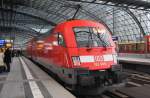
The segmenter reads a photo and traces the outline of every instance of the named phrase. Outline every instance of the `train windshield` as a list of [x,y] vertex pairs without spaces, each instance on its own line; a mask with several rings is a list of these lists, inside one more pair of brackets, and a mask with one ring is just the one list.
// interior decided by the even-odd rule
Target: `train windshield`
[[106,29],[97,28],[95,27],[75,27],[74,30],[77,43],[78,47],[107,47],[111,46],[110,38],[109,34]]

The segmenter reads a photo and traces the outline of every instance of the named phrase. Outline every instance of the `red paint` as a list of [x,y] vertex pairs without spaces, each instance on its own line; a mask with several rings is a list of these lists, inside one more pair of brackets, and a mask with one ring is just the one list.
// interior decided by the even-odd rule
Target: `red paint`
[[58,24],[51,33],[50,35],[45,38],[39,39],[45,42],[42,44],[46,44],[48,43],[53,44],[55,40],[56,41],[57,41],[57,37],[55,36],[57,33],[61,34],[64,38],[65,43],[65,47],[58,45],[59,46],[53,45],[52,45],[50,50],[46,50],[47,45],[42,45],[44,46],[40,49],[36,48],[38,47],[37,41],[33,39],[28,44],[27,50],[28,54],[35,58],[41,58],[42,60],[43,61],[52,65],[56,65],[60,67],[69,68],[85,68],[89,70],[102,70],[111,68],[111,64],[112,65],[115,63],[112,61],[96,61],[92,63],[81,63],[81,65],[79,66],[74,66],[73,62],[72,61],[72,56],[87,56],[87,55],[96,57],[97,56],[102,56],[107,54],[111,54],[111,55],[116,53],[115,49],[115,45],[112,40],[111,37],[110,33],[109,41],[111,42],[112,46],[108,47],[91,47],[93,48],[88,50],[87,47],[78,48],[73,30],[73,27],[96,27],[104,29],[107,29],[102,24],[95,22],[87,20],[71,20],[73,21],[68,21]]

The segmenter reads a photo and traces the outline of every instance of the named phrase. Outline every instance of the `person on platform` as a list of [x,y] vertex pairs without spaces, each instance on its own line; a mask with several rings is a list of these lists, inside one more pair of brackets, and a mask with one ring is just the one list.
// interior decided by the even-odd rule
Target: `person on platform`
[[10,72],[10,68],[11,58],[11,51],[9,49],[8,47],[4,53],[4,63],[6,64],[7,68],[7,70],[5,71]]
[[5,69],[5,65],[3,61],[4,53],[3,54],[3,50],[4,49],[0,48],[0,73],[4,71]]

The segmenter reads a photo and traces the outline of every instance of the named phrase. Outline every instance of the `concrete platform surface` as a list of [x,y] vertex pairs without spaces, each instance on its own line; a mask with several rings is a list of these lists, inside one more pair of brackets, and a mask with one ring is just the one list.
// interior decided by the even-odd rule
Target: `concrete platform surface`
[[75,96],[73,95],[58,83],[43,71],[29,60],[23,57],[19,57],[21,58],[13,58],[13,61],[11,65],[11,71],[8,73],[5,72],[1,73],[0,74],[0,98],[75,98]]
[[125,62],[129,63],[138,64],[150,65],[150,61],[149,58],[145,58],[131,57],[118,57],[118,61]]

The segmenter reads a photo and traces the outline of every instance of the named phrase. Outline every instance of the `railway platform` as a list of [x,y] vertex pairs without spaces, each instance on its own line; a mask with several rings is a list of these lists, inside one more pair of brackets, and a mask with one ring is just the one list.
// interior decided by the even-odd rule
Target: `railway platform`
[[0,98],[75,98],[75,96],[73,95],[58,83],[47,74],[34,64],[29,60],[23,57],[18,57],[20,58],[15,57],[14,59],[13,57],[13,61],[11,65],[11,71],[8,73],[7,74],[6,72],[0,73]]
[[150,58],[140,57],[118,57],[118,61],[120,62],[124,62],[129,63],[136,64],[149,65],[150,65]]
[[133,64],[146,65],[150,65],[150,59],[149,54],[143,54],[129,53],[118,53],[118,61],[122,63],[128,63]]
[[138,54],[136,55],[132,56],[134,55],[129,55],[121,56],[123,55],[120,56],[119,54],[118,61],[121,65],[122,65],[123,69],[130,69],[135,71],[142,72],[150,74],[150,58],[146,56]]

